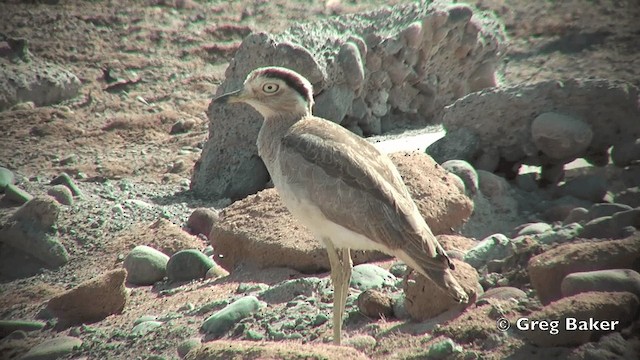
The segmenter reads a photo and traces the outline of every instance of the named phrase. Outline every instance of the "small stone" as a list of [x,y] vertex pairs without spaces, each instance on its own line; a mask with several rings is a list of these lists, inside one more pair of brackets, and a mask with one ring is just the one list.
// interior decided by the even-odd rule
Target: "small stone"
[[614,199],[616,203],[625,204],[633,208],[640,207],[640,187],[639,186],[628,188],[622,191],[615,195]]
[[4,187],[5,199],[10,200],[18,204],[23,204],[34,198],[33,196],[15,185],[10,183]]
[[640,138],[632,141],[629,141],[617,144],[614,145],[611,150],[611,159],[613,164],[619,167],[624,167],[636,163],[640,161]]
[[24,331],[26,332],[40,330],[45,326],[45,323],[37,321],[19,320],[0,320],[0,339],[4,338],[10,334],[15,331]]
[[198,338],[191,338],[183,341],[178,345],[177,350],[178,355],[180,358],[184,358],[191,350],[196,349],[200,347],[202,343],[200,339]]
[[241,320],[252,315],[260,309],[262,305],[258,299],[254,296],[246,296],[228,305],[206,319],[202,325],[201,330],[209,335],[213,338],[219,338],[231,329],[236,324]]
[[364,291],[358,296],[357,301],[358,308],[362,314],[368,317],[376,319],[379,318],[390,318],[393,314],[393,302],[391,298],[388,294],[372,289]]
[[65,336],[62,336],[47,340],[35,346],[20,358],[22,360],[53,360],[65,357],[81,346],[83,342],[81,339],[75,337]]
[[602,201],[607,192],[607,183],[605,178],[599,175],[581,175],[567,182],[558,188],[559,194],[572,196],[579,199],[582,199],[594,202],[598,202]]
[[99,321],[112,314],[120,313],[123,309],[125,305],[127,297],[126,289],[124,284],[127,273],[125,269],[117,269],[105,273],[83,283],[74,288],[52,298],[47,304],[46,308],[50,313],[59,318],[56,327],[60,329],[83,323]]
[[527,294],[522,290],[514,287],[506,286],[500,287],[495,287],[488,290],[483,293],[478,299],[478,301],[483,300],[489,299],[508,300],[514,299],[518,300],[527,298]]
[[350,285],[352,288],[364,291],[370,289],[376,289],[386,287],[391,287],[395,285],[397,280],[395,276],[388,271],[378,266],[370,264],[361,264],[353,267]]
[[180,119],[172,125],[170,132],[171,135],[182,133],[185,133],[189,131],[195,127],[196,123],[197,122],[193,119]]
[[205,277],[208,270],[216,265],[214,261],[196,249],[188,249],[179,251],[172,256],[167,263],[167,273],[169,280],[173,282],[178,281],[188,281],[196,279],[201,279]]
[[472,248],[468,250],[465,256],[465,261],[477,269],[478,269],[485,265],[492,260],[502,260],[514,254],[515,249],[509,238],[502,234],[494,234],[485,238]]
[[70,154],[59,161],[60,165],[65,166],[77,163],[78,161],[78,155],[76,154]]
[[4,189],[10,184],[15,184],[15,177],[14,173],[10,170],[4,167],[0,167],[0,192],[4,192]]
[[217,265],[212,267],[206,272],[205,279],[215,279],[225,277],[229,275],[229,272],[220,266]]
[[539,115],[534,119],[531,125],[531,135],[534,143],[538,149],[551,158],[560,160],[576,158],[583,154],[592,141],[593,133],[589,125],[580,119],[567,115],[554,112],[547,112]]
[[163,325],[163,323],[159,321],[144,321],[134,326],[134,327],[131,331],[131,335],[140,337],[144,336],[149,333],[155,331],[155,330]]
[[585,208],[581,207],[577,207],[572,209],[569,213],[569,214],[563,221],[564,224],[575,223],[581,223],[586,221],[589,220],[590,215],[589,214],[589,210]]
[[539,223],[534,223],[526,224],[518,231],[517,236],[530,235],[541,234],[552,230],[552,226],[548,224],[543,222],[537,222]]
[[589,208],[588,215],[588,220],[590,220],[606,216],[611,216],[619,212],[624,211],[631,210],[633,209],[629,205],[613,203],[598,203],[593,205]]
[[571,241],[576,238],[581,237],[584,231],[583,226],[577,223],[571,223],[565,225],[559,229],[553,231],[549,231],[542,234],[535,235],[535,237],[539,243],[544,244],[565,243]]
[[283,303],[288,302],[299,296],[311,297],[321,285],[322,281],[316,277],[306,277],[302,278],[287,280],[272,286],[263,291],[260,295],[260,299],[269,303]]
[[48,197],[36,197],[31,200],[19,208],[13,215],[12,219],[19,221],[31,223],[35,226],[45,229],[48,229],[54,226],[57,221],[60,211],[60,207],[56,201]]
[[166,275],[167,264],[170,258],[165,254],[151,247],[143,245],[139,245],[129,252],[124,261],[123,266],[127,271],[127,282],[136,285],[151,285],[158,281],[161,281]]
[[55,185],[48,189],[47,194],[51,196],[55,199],[60,203],[64,205],[73,205],[73,195],[71,191],[67,186],[61,185]]
[[640,298],[640,274],[634,270],[626,269],[609,269],[605,270],[572,273],[566,276],[561,283],[561,289],[563,297],[571,296],[580,293],[592,291],[609,292],[629,292],[634,294]]
[[447,338],[433,344],[430,346],[427,354],[427,358],[436,360],[448,358],[454,354],[458,354],[462,352],[462,347],[454,342],[452,339]]
[[74,196],[82,196],[82,192],[81,191],[73,179],[66,173],[61,173],[60,175],[53,179],[50,183],[52,185],[59,185],[59,184],[67,186],[70,189]]
[[219,215],[218,211],[207,208],[196,208],[189,217],[187,221],[187,227],[195,234],[202,234],[209,238],[212,229],[214,225],[219,219]]
[[480,192],[490,199],[494,198],[494,199],[508,194],[508,192],[511,186],[504,178],[490,172],[482,170],[477,170],[478,184]]
[[446,170],[456,175],[462,179],[465,185],[466,190],[469,195],[474,195],[477,193],[479,186],[479,182],[478,175],[476,171],[471,164],[463,160],[449,160],[443,163],[442,162],[442,167]]

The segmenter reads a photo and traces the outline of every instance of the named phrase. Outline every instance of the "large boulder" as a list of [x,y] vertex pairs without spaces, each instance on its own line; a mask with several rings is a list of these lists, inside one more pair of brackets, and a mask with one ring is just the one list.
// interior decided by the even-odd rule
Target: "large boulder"
[[[474,10],[467,5],[433,1],[427,5],[416,3],[385,7],[365,13],[341,16],[294,26],[280,34],[254,33],[245,38],[227,69],[225,82],[218,88],[217,95],[240,88],[248,73],[258,67],[272,65],[288,67],[304,75],[313,84],[316,104],[313,110],[315,114],[336,122],[358,133],[373,135],[398,126],[399,122],[409,119],[431,120],[436,112],[465,94],[495,85],[495,68],[499,61],[505,36],[501,25],[491,13]],[[226,105],[212,102],[208,110],[210,135],[194,173],[191,186],[196,193],[204,197],[238,199],[264,188],[269,176],[257,153],[255,142],[262,120],[259,114],[247,105]]]

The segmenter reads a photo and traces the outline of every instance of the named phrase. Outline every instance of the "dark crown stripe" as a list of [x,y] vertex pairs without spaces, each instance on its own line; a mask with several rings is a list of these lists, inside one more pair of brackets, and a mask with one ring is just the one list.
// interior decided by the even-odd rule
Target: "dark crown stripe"
[[312,97],[311,89],[301,80],[301,76],[298,76],[294,73],[283,71],[279,69],[269,68],[264,71],[263,76],[272,78],[276,78],[281,80],[285,82],[289,87],[293,89],[301,95],[306,101],[310,101]]

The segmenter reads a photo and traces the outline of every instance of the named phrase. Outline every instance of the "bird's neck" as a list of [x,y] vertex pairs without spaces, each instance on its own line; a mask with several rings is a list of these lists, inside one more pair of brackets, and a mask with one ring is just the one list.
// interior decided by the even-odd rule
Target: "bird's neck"
[[298,114],[276,115],[265,118],[258,135],[257,144],[259,154],[265,163],[269,168],[269,162],[274,159],[282,139],[293,124],[310,115],[307,113]]

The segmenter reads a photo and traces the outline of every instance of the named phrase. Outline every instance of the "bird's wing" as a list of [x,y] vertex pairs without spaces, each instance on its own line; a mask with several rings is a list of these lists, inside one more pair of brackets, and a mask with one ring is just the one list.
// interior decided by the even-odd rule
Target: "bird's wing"
[[297,189],[298,195],[310,199],[322,212],[326,218],[389,248],[421,253],[423,266],[441,268],[448,265],[448,261],[420,214],[394,165],[387,156],[380,153],[372,144],[334,123],[313,117],[309,117],[294,124],[283,138],[280,154],[280,167],[287,172],[287,183]]

